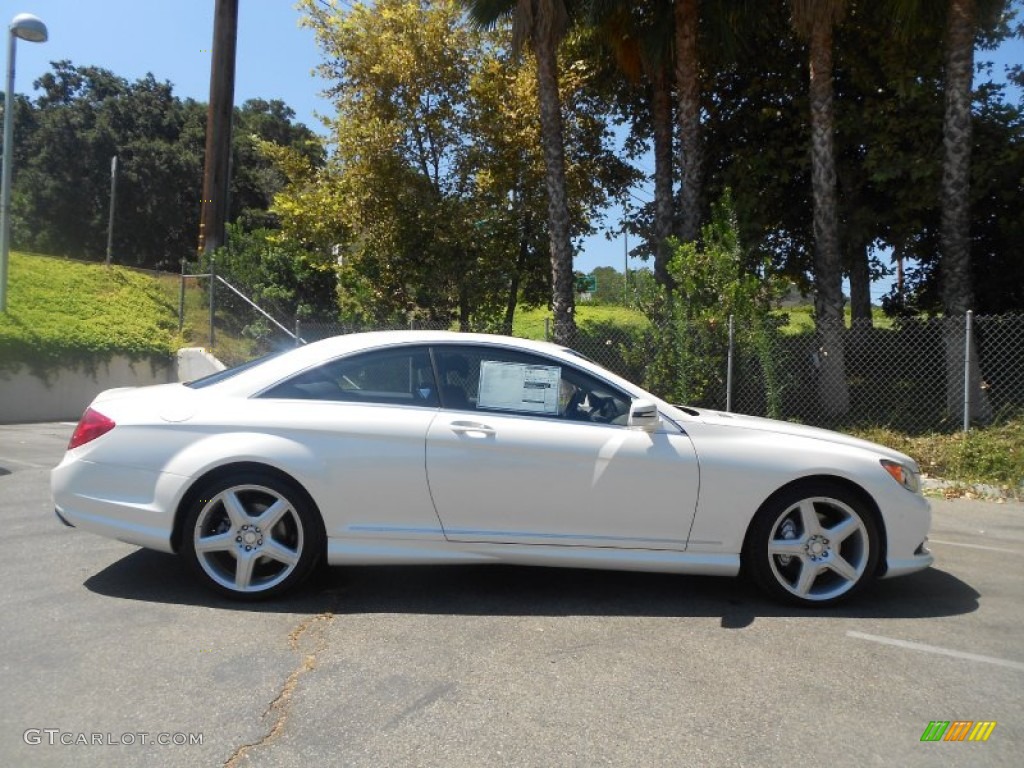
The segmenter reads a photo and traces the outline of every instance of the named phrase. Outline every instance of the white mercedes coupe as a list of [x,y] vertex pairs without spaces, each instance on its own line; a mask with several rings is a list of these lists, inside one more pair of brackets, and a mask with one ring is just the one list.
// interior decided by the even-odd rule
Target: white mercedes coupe
[[393,331],[334,337],[184,384],[108,390],[97,396],[83,416],[51,481],[56,513],[65,524],[140,546],[183,555],[200,580],[222,594],[241,599],[265,598],[294,588],[322,561],[330,565],[502,563],[737,576],[742,570],[773,597],[808,606],[824,606],[849,597],[874,580],[924,569],[934,561],[927,547],[931,508],[920,493],[918,465],[901,453],[841,434],[784,422],[671,405],[564,347],[509,337],[441,332]]

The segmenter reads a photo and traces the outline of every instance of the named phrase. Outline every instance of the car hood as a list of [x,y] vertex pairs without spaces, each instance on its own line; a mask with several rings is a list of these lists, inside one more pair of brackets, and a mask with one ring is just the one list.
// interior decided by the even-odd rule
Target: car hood
[[695,410],[688,408],[684,413],[690,418],[679,420],[685,429],[686,420],[691,420],[695,418],[705,424],[722,427],[756,431],[823,441],[870,451],[883,457],[902,462],[913,462],[911,458],[900,452],[879,444],[830,430],[766,418],[701,409]]

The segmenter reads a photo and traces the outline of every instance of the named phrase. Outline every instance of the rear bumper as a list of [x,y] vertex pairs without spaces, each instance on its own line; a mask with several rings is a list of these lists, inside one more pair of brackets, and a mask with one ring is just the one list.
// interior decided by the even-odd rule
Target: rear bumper
[[174,475],[128,467],[108,465],[66,458],[63,462],[51,472],[51,486],[56,516],[63,524],[127,543],[165,552],[173,552],[171,537],[174,522],[175,498],[186,479]]

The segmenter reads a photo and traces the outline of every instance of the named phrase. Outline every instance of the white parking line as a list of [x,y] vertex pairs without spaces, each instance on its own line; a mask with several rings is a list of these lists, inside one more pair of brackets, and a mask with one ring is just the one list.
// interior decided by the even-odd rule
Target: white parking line
[[847,631],[846,636],[909,649],[973,661],[982,662],[1024,671],[1024,663],[949,649],[913,642],[852,631]]
[[982,550],[1006,553],[1019,555],[1024,553],[1016,550],[978,545],[946,541],[929,538],[929,544],[934,543],[942,545],[970,548]]

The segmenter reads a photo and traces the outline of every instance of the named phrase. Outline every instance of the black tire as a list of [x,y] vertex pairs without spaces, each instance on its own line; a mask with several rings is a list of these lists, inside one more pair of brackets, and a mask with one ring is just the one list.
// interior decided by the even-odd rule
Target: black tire
[[742,557],[744,569],[765,592],[773,598],[807,607],[825,607],[847,599],[861,590],[875,577],[881,552],[881,542],[875,518],[862,499],[837,484],[820,482],[804,484],[785,491],[767,502],[753,518]]
[[216,479],[203,487],[185,513],[181,552],[191,569],[205,586],[232,599],[251,601],[265,599],[283,594],[305,580],[322,557],[325,537],[322,519],[306,494],[294,483],[272,475],[255,472],[239,472]]

